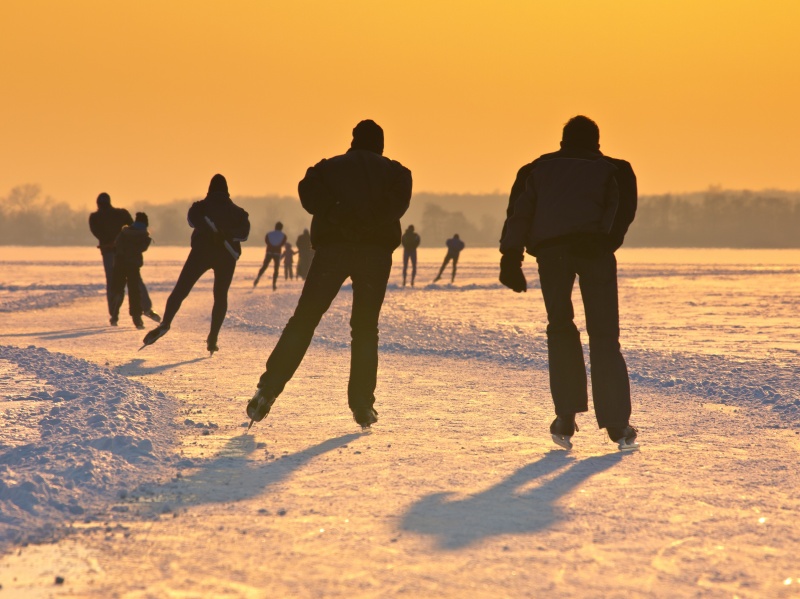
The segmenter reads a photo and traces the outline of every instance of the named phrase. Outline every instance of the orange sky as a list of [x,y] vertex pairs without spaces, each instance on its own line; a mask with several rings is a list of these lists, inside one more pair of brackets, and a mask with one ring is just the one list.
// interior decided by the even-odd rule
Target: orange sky
[[416,191],[455,192],[508,192],[518,166],[557,147],[563,122],[581,112],[600,123],[602,150],[632,161],[644,193],[699,190],[716,183],[729,188],[800,188],[800,153],[794,146],[800,131],[800,1],[677,0],[460,1],[412,0],[171,1],[1,0],[0,197],[16,184],[37,183],[52,197],[88,208],[103,189],[121,204],[144,200],[159,202],[201,195],[214,172],[226,174],[233,195],[293,194],[307,166],[348,148],[352,126],[361,118],[373,118],[386,130],[386,154],[413,169]]

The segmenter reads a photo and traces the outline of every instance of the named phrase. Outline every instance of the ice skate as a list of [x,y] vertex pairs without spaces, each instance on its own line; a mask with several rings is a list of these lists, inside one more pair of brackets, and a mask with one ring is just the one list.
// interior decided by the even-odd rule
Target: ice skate
[[247,430],[249,431],[252,426],[255,422],[259,422],[265,418],[269,412],[276,399],[275,395],[270,394],[259,388],[247,405],[246,411],[251,420]]
[[573,446],[571,439],[575,432],[580,430],[575,422],[575,415],[566,415],[564,416],[558,416],[553,422],[550,427],[552,439],[557,445],[567,450],[571,450]]
[[143,322],[141,321],[134,321],[134,325],[138,330],[142,330],[145,329],[145,326]]
[[212,339],[210,336],[207,340],[207,349],[210,354],[210,358],[215,352],[219,351],[219,346],[218,348],[216,339]]
[[606,429],[611,440],[618,444],[619,451],[629,451],[638,450],[640,446],[636,441],[638,430],[631,426],[627,425],[624,427],[609,427]]
[[161,316],[151,309],[151,310],[142,313],[142,315],[149,318],[157,323],[161,323]]
[[378,420],[378,414],[374,408],[369,408],[366,410],[353,411],[353,416],[356,423],[360,425],[363,431],[369,431],[372,424],[376,423]]
[[143,344],[139,351],[145,347],[154,343],[168,332],[170,328],[169,325],[161,324],[160,325],[146,334],[143,340]]

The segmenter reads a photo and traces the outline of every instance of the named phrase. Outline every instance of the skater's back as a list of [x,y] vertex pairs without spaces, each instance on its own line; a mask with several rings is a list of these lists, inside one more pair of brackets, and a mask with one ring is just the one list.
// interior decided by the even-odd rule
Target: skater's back
[[[210,191],[204,199],[194,203],[189,210],[187,218],[190,226],[194,229],[191,239],[192,250],[209,251],[220,254],[228,253],[224,243],[225,239],[237,253],[241,253],[240,241],[245,241],[249,235],[250,225],[247,212],[232,202],[226,188],[218,190]],[[206,217],[213,222],[219,233],[215,233],[206,220]]]
[[90,214],[89,219],[89,226],[92,233],[98,240],[100,249],[113,249],[117,236],[124,226],[133,224],[133,220],[129,211],[123,208],[112,207],[110,197],[104,193],[98,197],[97,202],[98,210]]

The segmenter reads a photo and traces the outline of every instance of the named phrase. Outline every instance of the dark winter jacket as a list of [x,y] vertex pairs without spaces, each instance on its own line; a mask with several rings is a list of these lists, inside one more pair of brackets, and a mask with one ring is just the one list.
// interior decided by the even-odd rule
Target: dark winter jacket
[[92,233],[99,241],[98,247],[102,250],[113,250],[116,238],[124,226],[133,224],[133,220],[130,214],[126,209],[120,208],[109,207],[105,208],[101,208],[89,215],[89,226]]
[[399,163],[366,149],[350,149],[345,154],[324,160],[309,169],[299,185],[299,194],[302,205],[312,215],[311,240],[315,248],[336,244],[352,244],[379,247],[394,251],[401,243],[401,230],[400,219],[408,208],[411,196],[412,182],[411,172]]
[[546,154],[520,169],[511,192],[501,246],[502,252],[516,251],[526,247],[529,253],[535,255],[537,250],[551,245],[570,244],[591,248],[614,251],[621,246],[629,226],[634,218],[637,206],[637,190],[635,173],[628,162],[604,156],[597,150],[563,149],[557,152]]
[[411,231],[406,231],[402,237],[402,244],[405,250],[410,251],[415,251],[421,243],[421,239],[419,234],[415,232]]
[[143,254],[148,248],[151,242],[150,236],[146,227],[137,223],[132,225],[123,227],[123,228],[116,238],[115,242],[116,248],[116,256],[115,260],[123,262],[131,266],[140,267],[143,265]]
[[[194,203],[189,209],[187,217],[190,227],[194,228],[191,239],[191,246],[193,250],[205,251],[222,255],[230,256],[224,245],[225,240],[229,243],[237,253],[241,253],[241,241],[246,241],[249,235],[250,227],[249,216],[246,211],[232,202],[227,193],[213,192],[207,195],[205,199]],[[214,232],[206,217],[210,219],[216,227],[218,232]]]
[[446,245],[448,249],[448,254],[454,258],[458,258],[461,251],[465,248],[465,244],[460,238],[458,239],[454,237],[447,240]]

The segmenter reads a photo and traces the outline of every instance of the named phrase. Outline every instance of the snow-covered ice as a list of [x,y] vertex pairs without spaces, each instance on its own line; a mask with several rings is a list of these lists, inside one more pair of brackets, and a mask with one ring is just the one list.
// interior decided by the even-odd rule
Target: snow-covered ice
[[[547,428],[552,417],[546,370],[545,317],[532,260],[524,265],[532,289],[516,295],[498,285],[496,251],[466,248],[455,284],[431,284],[444,252],[422,249],[416,289],[401,287],[399,254],[382,315],[378,407],[381,420],[362,436],[346,408],[351,291],[346,285],[321,324],[306,360],[266,420],[245,434],[245,408],[266,358],[296,303],[301,283],[280,281],[278,292],[251,286],[263,253],[246,248],[231,291],[229,314],[213,359],[204,351],[211,303],[210,275],[200,280],[164,339],[138,353],[142,335],[122,314],[119,327],[108,327],[100,255],[92,248],[0,248],[0,499],[0,593],[23,596],[456,597],[617,596],[794,597],[800,588],[797,460],[800,449],[800,395],[797,391],[800,344],[800,252],[751,250],[623,250],[618,254],[623,348],[633,381],[634,424],[640,428],[641,452],[622,455],[585,414],[569,454],[553,446]],[[142,273],[160,312],[188,249],[153,247]],[[54,576],[65,576],[65,585],[53,587]]]

